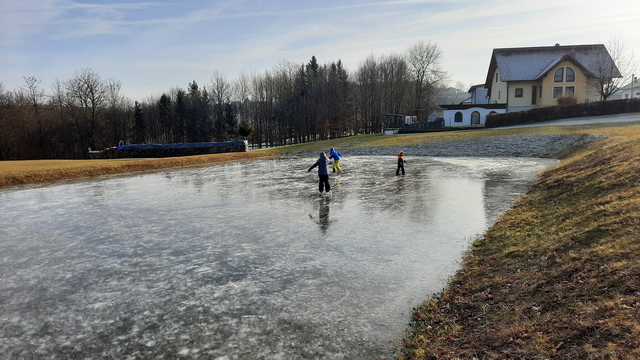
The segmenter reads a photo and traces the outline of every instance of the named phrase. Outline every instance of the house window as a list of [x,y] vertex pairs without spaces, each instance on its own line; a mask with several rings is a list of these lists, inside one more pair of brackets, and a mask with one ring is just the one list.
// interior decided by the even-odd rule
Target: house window
[[498,80],[498,74],[496,71],[495,77],[495,81],[497,84]]
[[536,105],[537,103],[537,86],[532,86],[532,102],[531,100],[532,105]]
[[567,82],[574,82],[575,80],[575,73],[571,68],[567,67],[566,69],[566,73],[565,80]]
[[554,77],[554,82],[563,82],[564,74],[564,68],[560,68],[555,72]]
[[563,94],[563,88],[561,87],[554,87],[553,90],[553,98],[557,98]]
[[499,90],[498,95],[498,99],[501,99],[501,93]]
[[521,88],[516,88],[515,91],[515,97],[523,97],[523,89]]
[[574,95],[575,91],[575,87],[571,86],[567,86],[566,88],[565,86],[565,94],[568,95]]
[[454,116],[454,122],[462,122],[463,120],[463,116],[462,112],[456,112]]

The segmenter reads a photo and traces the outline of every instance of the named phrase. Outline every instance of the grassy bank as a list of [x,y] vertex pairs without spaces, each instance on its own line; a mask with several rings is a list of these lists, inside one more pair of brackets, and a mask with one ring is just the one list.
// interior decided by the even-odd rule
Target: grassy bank
[[606,129],[594,127],[585,131],[608,133],[609,138],[593,145],[543,173],[527,194],[521,198],[479,239],[475,241],[462,267],[446,289],[414,310],[411,328],[404,342],[404,359],[640,359],[640,353],[640,129],[637,125]]
[[278,155],[276,150],[261,150],[242,153],[231,153],[155,159],[120,159],[98,160],[42,160],[20,161],[0,161],[0,187],[17,185],[43,183],[61,180],[82,178],[101,175],[129,173],[139,171],[143,171],[190,166],[205,165],[214,163],[243,160]]

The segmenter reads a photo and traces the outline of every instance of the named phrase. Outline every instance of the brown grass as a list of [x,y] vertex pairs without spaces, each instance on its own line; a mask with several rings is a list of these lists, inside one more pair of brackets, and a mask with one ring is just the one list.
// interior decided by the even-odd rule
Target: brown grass
[[531,190],[497,221],[472,247],[461,268],[445,290],[414,310],[412,323],[401,350],[403,359],[640,359],[640,148],[640,126],[626,126],[606,129],[593,127],[582,131],[609,135],[608,139],[593,145],[541,174]]
[[43,160],[21,161],[0,161],[0,187],[48,182],[66,179],[74,179],[99,175],[127,173],[131,172],[200,165],[265,157],[278,155],[276,150],[260,150],[240,153],[230,153],[154,159],[126,159],[104,160]]

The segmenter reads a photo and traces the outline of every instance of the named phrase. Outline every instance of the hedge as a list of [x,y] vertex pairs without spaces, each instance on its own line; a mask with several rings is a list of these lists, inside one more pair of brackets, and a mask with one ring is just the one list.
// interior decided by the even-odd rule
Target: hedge
[[640,112],[640,99],[624,99],[622,100],[603,101],[584,104],[580,104],[564,106],[558,106],[540,107],[525,111],[514,112],[510,112],[499,114],[491,114],[486,116],[485,126],[487,128],[532,123],[576,117],[597,116],[626,113]]

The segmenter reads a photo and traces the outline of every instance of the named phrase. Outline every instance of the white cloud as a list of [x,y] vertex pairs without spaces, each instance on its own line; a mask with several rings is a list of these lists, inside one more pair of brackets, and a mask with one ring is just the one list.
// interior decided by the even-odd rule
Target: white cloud
[[191,81],[205,82],[216,69],[232,79],[240,73],[270,69],[284,59],[301,65],[315,55],[321,63],[342,60],[348,70],[354,70],[370,53],[378,56],[401,52],[421,40],[437,43],[443,50],[443,68],[453,74],[453,82],[474,83],[484,81],[492,48],[502,47],[604,42],[613,35],[619,35],[633,48],[640,44],[639,34],[636,30],[640,7],[630,0],[593,1],[559,0],[524,1],[488,0],[434,1],[428,0],[385,1],[331,0],[311,3],[288,0],[277,2],[246,0],[200,1],[113,2],[101,1],[98,5],[66,0],[0,0],[0,73],[6,89],[22,85],[22,76],[36,76],[49,85],[57,77],[64,79],[78,69],[91,68],[105,78],[116,78],[122,81],[125,95],[143,98],[150,95],[141,93],[154,88],[158,94],[178,84],[184,86]]

